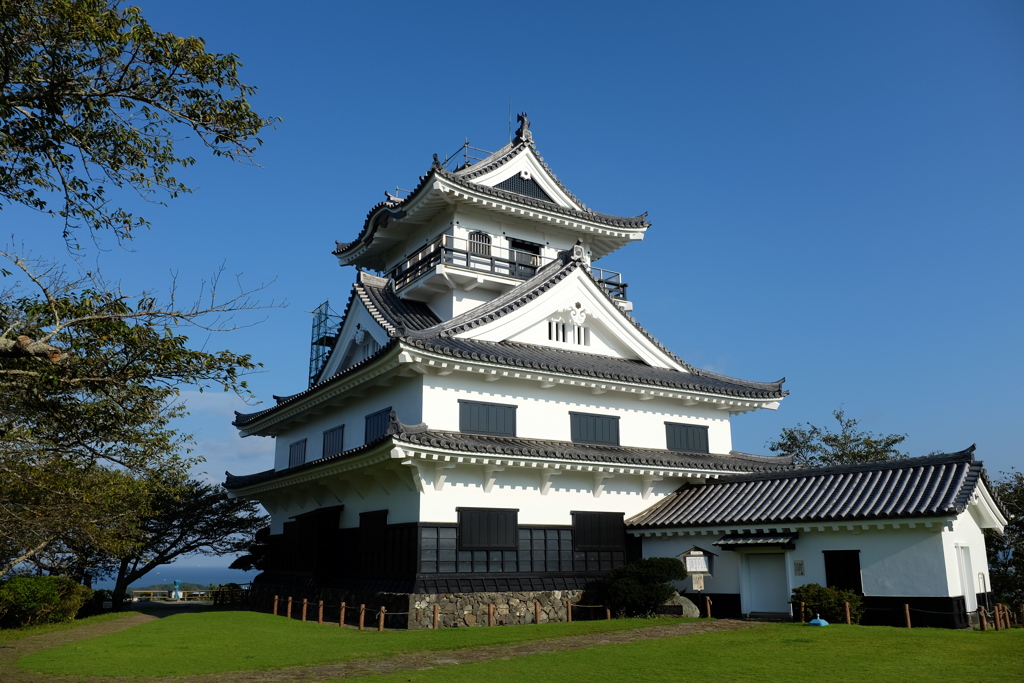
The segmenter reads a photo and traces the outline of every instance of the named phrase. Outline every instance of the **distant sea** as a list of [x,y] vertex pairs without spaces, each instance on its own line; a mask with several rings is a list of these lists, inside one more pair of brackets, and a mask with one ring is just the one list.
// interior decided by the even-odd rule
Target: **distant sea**
[[[184,583],[209,584],[237,583],[242,584],[250,582],[260,572],[256,571],[245,572],[224,567],[175,564],[158,567],[133,584],[136,588],[158,584],[171,583],[175,580],[179,580]],[[115,586],[113,580],[93,582],[93,589],[111,589]]]

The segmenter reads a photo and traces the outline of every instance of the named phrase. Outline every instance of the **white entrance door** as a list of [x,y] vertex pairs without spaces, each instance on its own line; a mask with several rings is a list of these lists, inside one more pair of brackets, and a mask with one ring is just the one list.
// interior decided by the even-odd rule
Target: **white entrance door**
[[974,577],[971,559],[970,548],[966,546],[958,546],[957,553],[961,585],[964,593],[967,611],[970,612],[977,609],[977,592],[974,583]]
[[749,575],[750,596],[747,601],[749,612],[789,613],[790,609],[790,597],[787,584],[785,554],[750,554],[746,556]]

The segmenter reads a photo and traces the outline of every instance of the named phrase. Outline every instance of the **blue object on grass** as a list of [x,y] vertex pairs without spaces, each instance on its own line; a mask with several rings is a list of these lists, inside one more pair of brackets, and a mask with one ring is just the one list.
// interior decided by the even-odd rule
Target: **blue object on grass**
[[830,623],[820,618],[820,614],[818,614],[817,617],[809,622],[809,626],[828,626]]

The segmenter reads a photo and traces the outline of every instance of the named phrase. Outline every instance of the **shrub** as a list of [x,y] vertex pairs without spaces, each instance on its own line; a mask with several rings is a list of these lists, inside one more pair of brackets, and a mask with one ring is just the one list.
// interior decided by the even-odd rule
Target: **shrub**
[[603,580],[594,587],[593,599],[609,607],[617,614],[624,614],[628,616],[641,616],[653,613],[657,607],[661,605],[675,594],[675,589],[666,582],[685,579],[687,574],[683,565],[677,558],[645,558],[624,565],[610,571]]
[[71,621],[85,602],[92,596],[93,591],[65,577],[53,576],[22,577],[12,578],[0,584],[0,627],[8,628]]
[[850,590],[843,590],[833,587],[825,587],[815,583],[811,583],[793,589],[793,603],[805,602],[805,617],[811,619],[820,614],[821,618],[831,623],[845,623],[845,601],[850,603],[851,623],[859,624],[864,611],[862,597]]

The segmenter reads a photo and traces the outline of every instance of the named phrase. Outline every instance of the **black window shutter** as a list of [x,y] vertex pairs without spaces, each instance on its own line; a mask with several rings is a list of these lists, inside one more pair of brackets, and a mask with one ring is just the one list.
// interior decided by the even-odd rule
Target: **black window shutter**
[[323,457],[326,457],[338,454],[344,450],[344,425],[323,432]]
[[463,508],[458,508],[459,520],[459,550],[517,550],[518,539],[517,509]]
[[364,444],[368,444],[384,436],[390,424],[390,418],[391,408],[389,407],[366,416],[366,423]]
[[510,405],[486,403],[460,400],[460,432],[504,436],[516,436],[516,405]]
[[591,414],[570,412],[571,438],[572,442],[601,445],[619,445],[619,418],[615,416],[597,415]]
[[623,550],[625,546],[626,535],[624,521],[624,513],[594,512],[573,512],[574,548],[580,551],[615,550]]
[[670,450],[709,453],[708,435],[708,427],[699,425],[672,423],[666,423],[667,448]]
[[306,447],[307,439],[303,439],[291,444],[289,448],[289,467],[294,467],[305,463]]

